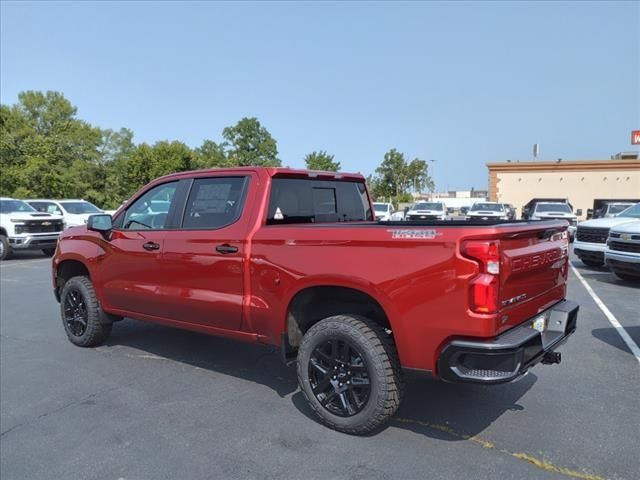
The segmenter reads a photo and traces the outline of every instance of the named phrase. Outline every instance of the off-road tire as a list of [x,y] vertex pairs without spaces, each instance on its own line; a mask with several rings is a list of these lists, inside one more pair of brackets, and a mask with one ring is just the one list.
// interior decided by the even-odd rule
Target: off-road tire
[[[382,327],[366,317],[354,315],[337,315],[322,320],[312,326],[305,334],[300,345],[297,358],[297,374],[300,387],[310,406],[322,423],[330,428],[349,434],[362,435],[378,429],[394,415],[400,404],[403,393],[403,385],[402,374],[396,348],[392,338]],[[369,372],[370,388],[369,398],[361,411],[351,416],[341,416],[334,414],[324,407],[313,392],[309,375],[309,364],[312,353],[317,347],[331,339],[347,341],[361,353],[363,361]]]
[[45,256],[50,257],[54,255],[56,249],[54,248],[49,248],[45,249],[42,249],[42,252]]
[[0,235],[0,261],[10,259],[13,255],[13,250],[10,245],[6,236],[4,235]]
[[[68,280],[65,284],[61,292],[60,303],[62,322],[66,333],[70,341],[77,346],[86,347],[93,347],[101,344],[109,337],[112,327],[112,323],[101,323],[100,307],[94,288],[90,279],[84,276],[76,276]],[[83,333],[78,335],[73,332],[65,317],[65,309],[67,305],[66,301],[71,292],[79,294],[86,307],[86,327]]]
[[593,260],[587,259],[581,259],[582,263],[589,267],[595,268],[604,266],[604,261]]

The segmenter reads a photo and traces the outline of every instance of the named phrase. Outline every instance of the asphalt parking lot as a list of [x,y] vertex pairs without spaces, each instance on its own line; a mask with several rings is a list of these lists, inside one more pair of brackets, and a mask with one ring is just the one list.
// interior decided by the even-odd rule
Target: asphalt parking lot
[[[128,320],[116,324],[108,344],[94,349],[76,348],[66,340],[50,285],[50,258],[22,255],[0,265],[0,477],[4,479],[158,479],[267,478],[316,479],[533,478],[638,479],[640,364],[572,271],[568,297],[581,303],[578,331],[562,349],[562,365],[537,367],[516,383],[491,387],[446,384],[414,377],[408,378],[405,400],[391,425],[374,435],[359,438],[332,431],[316,423],[297,388],[294,370],[281,364],[277,350]],[[640,344],[640,287],[625,284],[605,270],[587,269],[574,257],[572,262],[636,343]]]

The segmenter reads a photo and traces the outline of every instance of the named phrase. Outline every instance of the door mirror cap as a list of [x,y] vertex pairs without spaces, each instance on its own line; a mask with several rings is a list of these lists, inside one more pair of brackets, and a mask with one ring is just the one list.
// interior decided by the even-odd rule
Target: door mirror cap
[[582,209],[577,209],[576,214],[578,216],[582,216]]
[[113,227],[111,215],[107,214],[95,214],[97,215],[92,215],[88,218],[87,225],[88,230],[96,231],[102,233],[106,233],[111,231]]

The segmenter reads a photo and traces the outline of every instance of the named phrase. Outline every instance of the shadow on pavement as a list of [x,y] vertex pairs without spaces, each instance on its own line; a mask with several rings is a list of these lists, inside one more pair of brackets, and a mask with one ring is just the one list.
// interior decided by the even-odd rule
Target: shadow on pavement
[[[287,367],[282,363],[279,350],[274,347],[247,343],[131,320],[116,323],[106,346],[114,348],[122,346],[205,369],[255,382],[273,389],[279,396],[284,397],[298,390],[295,369]],[[516,382],[503,385],[487,386],[468,384],[449,384],[413,374],[405,375],[406,390],[402,405],[391,424],[434,438],[451,441],[461,440],[464,435],[474,436],[480,433],[507,411],[518,411],[524,409],[517,402],[536,382],[537,377],[530,373]],[[298,391],[292,398],[292,402],[299,411],[312,420],[317,421],[302,393]]]
[[[604,342],[625,352],[626,353],[631,353],[628,347],[618,333],[615,328],[611,327],[606,328],[601,328],[593,329],[591,333],[593,337]],[[625,326],[624,329],[638,345],[640,342],[640,326],[631,326],[629,327]]]
[[283,397],[295,391],[297,387],[295,370],[285,366],[280,357],[279,348],[257,344],[252,344],[133,320],[126,319],[115,324],[111,336],[105,345],[109,347],[123,346],[142,351],[146,354],[150,354],[191,365],[200,368],[244,379],[264,385],[274,390],[279,396]]
[[[390,423],[394,427],[406,429],[436,439],[451,441],[459,441],[482,432],[506,411],[519,411],[525,409],[516,402],[538,381],[535,375],[529,374],[517,382],[503,385],[483,386],[468,384],[450,384],[423,377],[408,374],[405,378],[405,394],[400,408]],[[294,404],[301,413],[314,420],[315,416],[303,395],[299,390],[292,398]],[[373,436],[379,432],[372,432]]]

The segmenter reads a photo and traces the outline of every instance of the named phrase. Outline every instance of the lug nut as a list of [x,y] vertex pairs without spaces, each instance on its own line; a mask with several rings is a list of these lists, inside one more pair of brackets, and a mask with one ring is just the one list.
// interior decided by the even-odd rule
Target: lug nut
[[340,382],[339,385],[341,388],[343,385],[343,383]]
[[333,381],[334,380],[337,378],[334,374],[332,377]]

